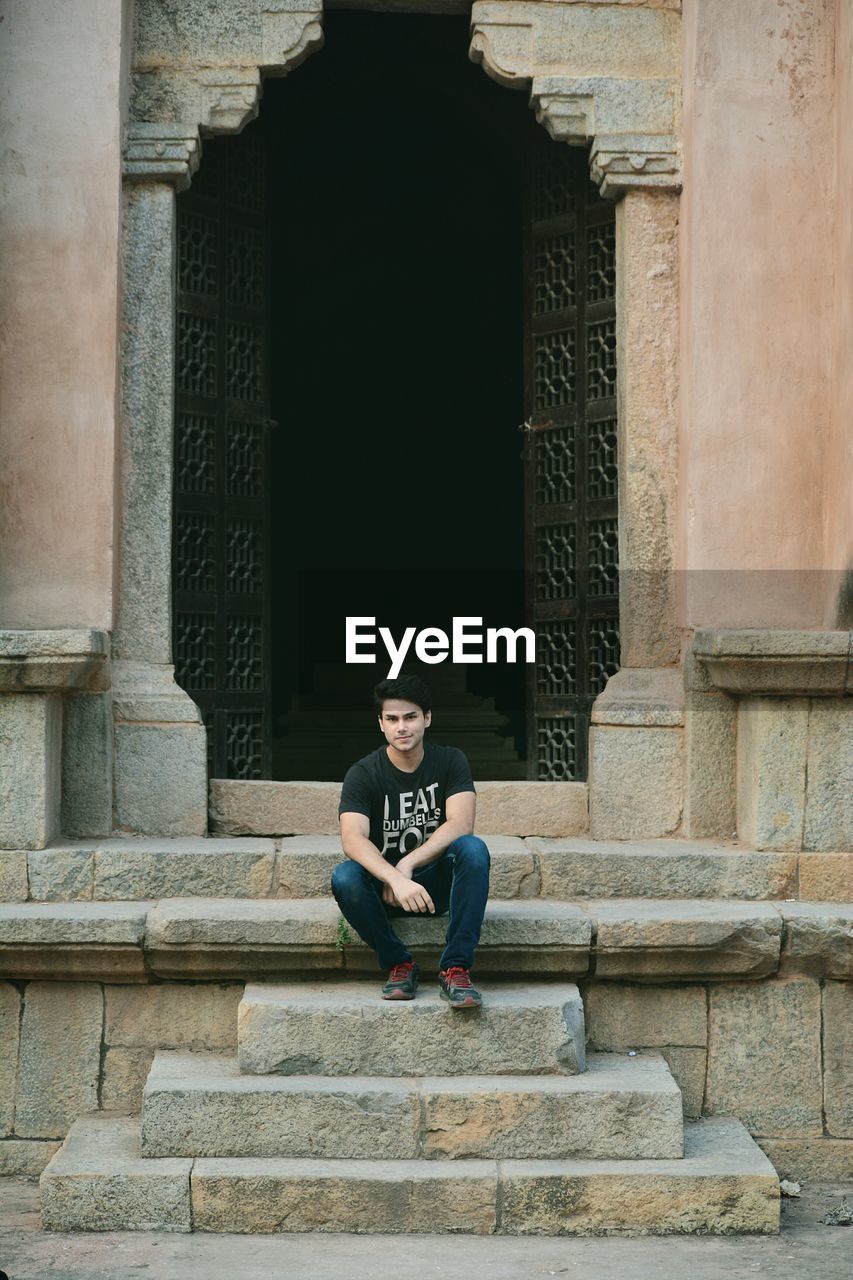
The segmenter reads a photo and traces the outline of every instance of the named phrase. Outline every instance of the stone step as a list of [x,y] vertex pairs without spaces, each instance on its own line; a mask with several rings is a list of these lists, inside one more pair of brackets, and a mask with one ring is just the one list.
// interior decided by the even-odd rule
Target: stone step
[[[337,812],[340,795],[340,783],[315,781],[270,781],[212,779],[210,783],[210,830],[217,835],[277,836],[284,835],[337,834],[339,828]],[[519,781],[476,781],[478,824],[482,830],[505,835],[563,838],[588,831],[588,788],[585,782]]]
[[[634,981],[709,980],[801,975],[842,980],[853,978],[853,903],[622,899],[586,900],[579,904],[538,898],[489,902],[477,959],[478,975],[596,976]],[[148,981],[159,978],[233,980],[315,971],[378,974],[374,955],[347,929],[333,900],[175,898],[152,902],[0,903],[0,977],[5,979],[52,978],[101,981]],[[446,928],[446,917],[417,917],[394,922],[399,933],[416,952],[426,978],[432,981]]]
[[[558,841],[482,834],[491,854],[490,896],[497,899],[544,897],[551,899],[616,898],[693,898],[757,900],[793,898],[796,894],[798,862],[797,854],[758,852],[706,841],[657,840],[620,842],[578,838]],[[328,897],[331,872],[343,856],[337,836],[290,836],[279,841],[277,893],[294,898]]]
[[[140,900],[178,897],[329,898],[331,872],[343,857],[338,836],[288,836],[276,842],[268,838],[129,838],[87,842],[63,842],[23,855],[31,901]],[[558,841],[483,834],[492,856],[491,897],[498,899],[545,897],[556,900],[609,897],[783,899],[796,896],[799,859],[797,854],[757,852],[708,842],[668,840],[609,842],[580,838]]]
[[685,1126],[684,1158],[667,1160],[416,1160],[143,1158],[137,1118],[98,1113],[78,1119],[40,1178],[43,1228],[56,1231],[162,1230],[255,1233],[310,1231],[371,1232],[454,1232],[594,1236],[605,1235],[775,1233],[779,1226],[779,1183],[772,1166],[738,1121],[717,1118]]
[[262,1076],[241,1074],[236,1057],[161,1051],[156,1054],[145,1086],[140,1145],[145,1157],[252,1157],[392,1159],[525,1158],[679,1158],[682,1154],[682,1097],[662,1055],[643,1055],[595,1054],[588,1057],[586,1073],[568,1076],[476,1075],[448,1077],[304,1076]]
[[575,1073],[584,1071],[585,1043],[583,1005],[574,983],[512,983],[488,985],[482,1009],[455,1011],[439,995],[436,987],[423,988],[414,1001],[385,1001],[379,998],[376,982],[332,982],[247,984],[238,1009],[238,1056],[241,1072],[253,1074],[348,1076],[353,1075],[479,1075]]

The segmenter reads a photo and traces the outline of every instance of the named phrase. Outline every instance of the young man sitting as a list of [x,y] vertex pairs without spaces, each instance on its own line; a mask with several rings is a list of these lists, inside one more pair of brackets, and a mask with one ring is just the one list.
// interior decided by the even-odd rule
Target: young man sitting
[[431,720],[431,696],[425,684],[413,675],[380,682],[374,692],[380,728],[387,743],[350,767],[344,779],[339,809],[342,845],[346,858],[332,874],[332,890],[344,917],[367,945],[377,952],[379,967],[390,971],[381,993],[384,999],[411,1000],[415,995],[420,972],[409,951],[392,930],[390,919],[411,913],[449,914],[446,944],[440,960],[439,991],[455,1010],[481,1006],[482,998],[469,978],[488,897],[490,857],[485,843],[473,834],[476,796],[467,759],[460,749],[423,742]]

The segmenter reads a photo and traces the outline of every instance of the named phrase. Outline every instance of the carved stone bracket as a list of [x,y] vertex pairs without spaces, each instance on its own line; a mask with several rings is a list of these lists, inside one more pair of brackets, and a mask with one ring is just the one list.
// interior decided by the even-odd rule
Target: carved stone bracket
[[171,181],[179,191],[186,189],[199,164],[201,151],[198,129],[178,124],[131,122],[128,127],[123,170],[125,179],[132,181]]
[[541,0],[474,0],[470,59],[481,64],[488,75],[503,86],[528,90],[536,118],[554,140],[573,145],[591,145],[591,175],[604,195],[617,195],[632,187],[680,188],[680,171],[678,138],[680,93],[678,54],[680,14],[674,9],[643,7],[593,0],[559,4]]

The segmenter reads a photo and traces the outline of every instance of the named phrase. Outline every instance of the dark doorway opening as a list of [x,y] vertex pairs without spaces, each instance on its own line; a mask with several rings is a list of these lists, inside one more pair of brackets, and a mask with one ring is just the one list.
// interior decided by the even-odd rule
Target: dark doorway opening
[[[524,626],[524,501],[519,424],[523,418],[522,201],[529,112],[524,95],[501,90],[467,59],[467,18],[333,11],[327,15],[325,48],[286,80],[266,82],[260,122],[266,152],[272,417],[279,423],[271,438],[271,531],[273,778],[339,779],[350,762],[380,743],[371,708],[371,685],[387,673],[389,659],[378,642],[376,666],[344,664],[345,618],[373,617],[399,639],[406,627],[451,629],[452,617],[482,617],[484,628]],[[409,659],[403,669],[420,671],[434,689],[434,738],[462,746],[479,778],[525,778],[525,666],[517,665],[420,666]]]

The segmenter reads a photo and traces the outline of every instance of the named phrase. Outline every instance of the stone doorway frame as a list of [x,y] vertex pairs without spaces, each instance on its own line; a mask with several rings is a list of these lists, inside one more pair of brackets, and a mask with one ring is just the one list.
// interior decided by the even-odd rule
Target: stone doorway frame
[[[591,175],[603,194],[617,200],[617,316],[621,668],[594,706],[590,763],[590,804],[593,835],[668,835],[681,821],[684,715],[674,567],[676,518],[678,357],[678,194],[680,190],[680,0],[657,0],[631,5],[615,0],[473,0],[469,56],[501,85],[528,93],[531,108],[554,141],[589,148]],[[123,188],[123,305],[119,563],[112,669],[114,748],[114,822],[116,829],[163,836],[204,834],[207,826],[208,785],[204,728],[193,700],[175,683],[171,649],[171,594],[174,378],[175,196],[189,185],[201,159],[204,136],[237,133],[258,114],[263,77],[287,75],[323,44],[322,8],[318,0],[243,0],[236,29],[233,0],[183,0],[174,22],[166,23],[158,0],[137,0]],[[403,0],[406,12],[437,12],[441,2]],[[636,813],[648,794],[648,816]],[[649,787],[650,765],[659,783]]]

